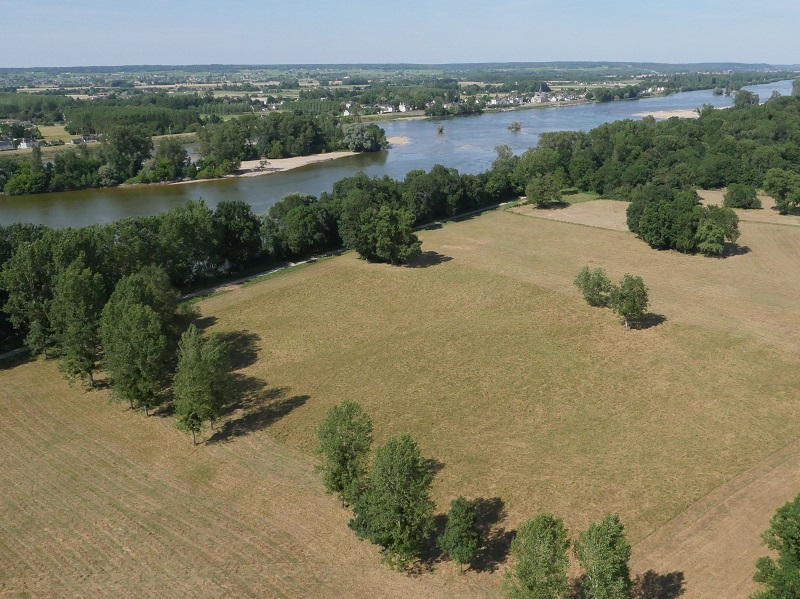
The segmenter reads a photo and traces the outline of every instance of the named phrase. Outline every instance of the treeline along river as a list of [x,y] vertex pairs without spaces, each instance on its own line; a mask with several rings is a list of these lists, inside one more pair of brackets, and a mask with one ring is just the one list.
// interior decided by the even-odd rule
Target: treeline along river
[[[106,223],[123,217],[159,213],[189,200],[201,198],[211,207],[223,200],[243,200],[252,206],[255,213],[262,213],[287,193],[298,191],[315,195],[331,189],[334,182],[362,171],[371,176],[387,175],[400,179],[413,169],[429,170],[436,164],[474,174],[487,170],[494,159],[496,146],[506,144],[518,154],[537,144],[539,133],[566,130],[588,130],[611,121],[635,117],[635,113],[695,109],[706,103],[719,107],[732,105],[733,97],[713,96],[711,89],[648,99],[524,110],[431,120],[397,120],[381,124],[388,138],[403,138],[406,143],[398,143],[386,152],[371,153],[320,163],[289,171],[256,177],[234,178],[177,185],[156,185],[100,189],[0,198],[0,224],[27,222],[59,227]],[[784,96],[791,93],[792,81],[746,87],[765,101],[775,89]],[[515,121],[519,121],[523,128],[516,133],[508,128]],[[436,133],[440,124],[444,124],[444,133]]]

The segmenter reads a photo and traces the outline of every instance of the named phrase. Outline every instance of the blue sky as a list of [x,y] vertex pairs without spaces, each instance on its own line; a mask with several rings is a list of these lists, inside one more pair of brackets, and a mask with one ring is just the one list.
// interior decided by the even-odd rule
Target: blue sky
[[430,63],[580,60],[601,61],[703,62],[720,61],[800,64],[797,27],[800,22],[800,0],[679,0],[652,2],[645,0],[497,0],[431,0],[427,2],[350,0],[343,2],[316,0],[251,1],[99,0],[0,0],[0,19],[6,23],[0,67],[154,64],[397,63],[401,62]]

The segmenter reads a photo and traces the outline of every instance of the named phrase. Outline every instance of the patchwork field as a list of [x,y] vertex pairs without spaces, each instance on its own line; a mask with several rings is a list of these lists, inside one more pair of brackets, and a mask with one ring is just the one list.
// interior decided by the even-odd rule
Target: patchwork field
[[[410,577],[387,571],[371,546],[358,542],[346,527],[347,515],[324,491],[313,472],[315,428],[329,406],[344,399],[357,399],[373,417],[378,443],[394,433],[411,432],[436,465],[435,500],[442,511],[457,494],[484,498],[495,513],[492,546],[497,550],[520,521],[546,510],[563,516],[573,534],[611,510],[619,512],[634,543],[633,574],[654,570],[665,581],[683,581],[684,597],[746,597],[757,557],[765,552],[758,537],[775,509],[800,491],[800,423],[798,419],[800,278],[793,274],[800,248],[800,227],[743,221],[737,254],[719,260],[651,250],[628,232],[614,230],[616,202],[597,201],[544,212],[528,208],[494,212],[422,233],[424,255],[417,269],[365,264],[352,253],[214,296],[198,304],[207,328],[226,334],[236,348],[239,403],[217,430],[204,433],[208,443],[194,448],[168,417],[145,418],[108,402],[106,391],[87,393],[62,381],[54,365],[38,361],[0,371],[2,455],[0,510],[0,595],[114,596],[497,596],[502,579],[495,552],[486,554],[480,571],[458,577],[451,563],[435,564],[433,571]],[[650,288],[652,313],[644,330],[626,331],[610,311],[586,306],[571,281],[585,264],[604,267],[614,280],[627,273],[641,274]]]

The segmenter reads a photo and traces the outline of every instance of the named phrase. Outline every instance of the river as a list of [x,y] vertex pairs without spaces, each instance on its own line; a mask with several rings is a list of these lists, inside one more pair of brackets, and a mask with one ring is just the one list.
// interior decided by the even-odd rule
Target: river
[[[694,109],[706,104],[722,107],[732,105],[732,97],[714,96],[710,89],[661,97],[627,101],[542,108],[438,119],[399,120],[382,123],[388,137],[407,137],[408,142],[384,152],[366,154],[310,165],[299,169],[255,177],[233,178],[180,185],[156,185],[89,190],[0,198],[0,223],[29,222],[58,227],[105,223],[127,216],[155,214],[192,199],[203,198],[211,208],[223,200],[243,200],[252,205],[255,213],[262,213],[287,193],[297,191],[316,195],[331,188],[335,181],[362,171],[371,176],[387,175],[402,179],[412,169],[428,170],[437,163],[468,173],[477,173],[488,169],[495,157],[494,148],[507,143],[517,154],[537,144],[539,133],[563,130],[587,130],[608,122],[635,117],[634,113]],[[747,87],[765,101],[775,89],[785,96],[791,94],[792,80]],[[507,126],[518,120],[523,129],[513,133]],[[444,134],[436,133],[439,124],[444,124]]]

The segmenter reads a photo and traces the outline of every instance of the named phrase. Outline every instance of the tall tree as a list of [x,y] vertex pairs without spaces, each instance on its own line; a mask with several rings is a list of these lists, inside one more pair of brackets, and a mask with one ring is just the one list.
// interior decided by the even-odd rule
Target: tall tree
[[588,266],[582,269],[573,282],[581,291],[587,303],[591,306],[600,307],[607,306],[610,300],[610,293],[614,287],[605,272],[601,267],[590,271]]
[[105,358],[104,363],[110,379],[112,394],[124,401],[128,401],[132,409],[137,405],[143,407],[146,415],[165,386],[166,370],[168,354],[168,342],[163,330],[163,324],[157,313],[149,306],[124,300],[120,302],[108,302],[101,315],[100,336]]
[[318,430],[319,450],[323,462],[320,468],[327,493],[338,493],[344,507],[345,502],[354,503],[359,497],[366,483],[367,465],[369,452],[372,441],[372,424],[369,417],[356,402],[346,400],[339,404],[330,407]]
[[195,325],[190,325],[180,339],[178,363],[173,383],[176,414],[178,418],[178,428],[192,432],[193,443],[196,443],[196,434],[201,431],[204,421],[208,420],[212,424],[217,419],[228,392],[230,365],[228,347],[216,334],[205,340]]
[[745,209],[761,209],[761,203],[757,196],[757,191],[755,187],[751,185],[740,184],[736,183],[731,183],[728,187],[724,195],[723,202],[723,207]]
[[450,556],[459,566],[460,573],[463,573],[463,564],[469,564],[476,558],[481,541],[479,532],[476,526],[477,516],[475,503],[461,496],[451,502],[450,509],[444,531],[437,541],[438,546]]
[[16,329],[25,332],[25,342],[35,354],[43,351],[46,359],[48,355],[48,347],[52,338],[50,318],[50,306],[54,290],[53,286],[55,277],[52,252],[52,230],[46,234],[29,242],[20,243],[9,260],[4,264],[0,273],[0,282],[7,293],[8,297],[3,309],[8,315],[9,320]]
[[760,102],[759,95],[744,89],[740,89],[735,93],[733,107],[740,108],[751,106],[758,106]]
[[521,524],[511,546],[512,567],[507,572],[506,588],[509,599],[556,599],[565,597],[569,588],[567,576],[569,561],[567,553],[569,546],[569,540],[562,520],[552,515],[543,514]]
[[257,216],[253,213],[250,205],[240,200],[223,201],[218,204],[213,215],[213,225],[218,254],[221,262],[226,262],[234,269],[239,269],[255,260],[261,252],[261,223]]
[[648,290],[640,276],[633,276],[629,274],[625,274],[620,284],[612,289],[610,296],[610,305],[613,311],[622,318],[625,324],[626,328],[630,328],[630,323],[641,319],[647,312],[649,303],[648,294]]
[[118,281],[108,302],[111,306],[108,310],[113,310],[115,306],[126,302],[143,304],[151,308],[155,312],[163,326],[162,332],[167,340],[170,348],[174,349],[182,331],[181,326],[183,314],[179,305],[180,296],[170,283],[169,278],[164,270],[154,265],[148,265],[141,268],[132,274],[122,278]]
[[183,287],[202,277],[207,276],[215,272],[218,260],[216,255],[213,214],[202,199],[191,201],[170,210],[161,216],[158,234],[160,245],[159,264],[163,265],[173,284],[179,288]]
[[433,475],[430,466],[412,437],[408,434],[389,438],[386,444],[376,449],[367,487],[355,506],[354,517],[350,524],[360,538],[365,538],[382,547],[385,559],[393,566],[404,567],[411,561],[420,557],[433,527],[435,503],[429,498]]
[[116,126],[109,131],[103,140],[103,151],[107,163],[113,170],[112,176],[118,181],[123,181],[135,176],[142,167],[145,160],[150,157],[153,147],[152,140],[140,125],[131,126]]
[[185,147],[178,138],[162,138],[157,144],[154,158],[155,164],[155,180],[162,181],[173,181],[184,177],[190,164],[190,160]]
[[[410,211],[384,204],[377,208],[368,204],[356,212],[354,205],[346,209],[340,222],[340,233],[345,244],[356,251],[366,260],[396,264],[404,263],[420,254],[421,243],[413,231],[414,217]],[[351,202],[356,196],[360,196],[365,192],[354,192],[349,198]]]
[[102,276],[86,267],[82,255],[60,274],[56,280],[54,296],[50,307],[53,332],[60,349],[61,369],[69,379],[79,378],[88,380],[91,387],[94,387],[94,375],[100,356],[99,323],[101,313],[106,301],[105,285]]
[[757,572],[754,577],[755,581],[763,584],[765,588],[752,595],[750,599],[794,599],[800,596],[800,494],[795,499],[787,503],[779,509],[770,521],[770,527],[763,533],[762,538],[767,547],[777,553],[777,559],[770,557],[760,557],[756,564]]
[[530,179],[525,188],[525,194],[528,202],[534,204],[538,207],[546,207],[552,204],[560,203],[561,199],[560,184],[556,177],[552,176],[549,172],[542,175],[537,175]]
[[575,546],[577,558],[585,572],[585,589],[587,599],[627,599],[631,584],[628,563],[632,549],[626,538],[624,528],[617,514],[609,514],[601,522],[590,525],[588,529],[580,534]]

